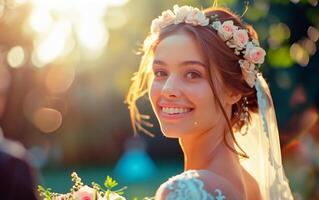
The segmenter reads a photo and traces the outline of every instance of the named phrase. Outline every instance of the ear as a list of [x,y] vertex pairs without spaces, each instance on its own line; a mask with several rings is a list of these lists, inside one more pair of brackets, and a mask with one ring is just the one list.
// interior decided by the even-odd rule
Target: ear
[[242,94],[238,92],[233,91],[229,91],[229,90],[225,93],[227,93],[226,96],[225,100],[226,102],[224,103],[231,105],[235,104],[237,102],[242,98]]

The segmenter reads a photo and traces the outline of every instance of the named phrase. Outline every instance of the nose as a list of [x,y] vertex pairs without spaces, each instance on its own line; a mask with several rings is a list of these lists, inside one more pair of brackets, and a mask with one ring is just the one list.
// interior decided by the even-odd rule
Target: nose
[[166,81],[162,89],[162,95],[168,99],[177,98],[179,98],[181,95],[180,86],[178,78],[176,75],[170,75],[166,80]]

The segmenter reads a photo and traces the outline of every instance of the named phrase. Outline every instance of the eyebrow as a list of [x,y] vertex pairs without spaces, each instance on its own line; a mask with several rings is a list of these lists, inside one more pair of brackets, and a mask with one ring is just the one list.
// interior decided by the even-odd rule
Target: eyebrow
[[[188,61],[183,61],[183,62],[179,64],[179,66],[194,65],[198,65],[203,67],[206,68],[206,65],[203,63],[199,61],[194,60],[190,60]],[[154,64],[156,65],[160,65],[167,66],[167,63],[163,62],[165,61],[155,59],[153,62],[153,66]]]

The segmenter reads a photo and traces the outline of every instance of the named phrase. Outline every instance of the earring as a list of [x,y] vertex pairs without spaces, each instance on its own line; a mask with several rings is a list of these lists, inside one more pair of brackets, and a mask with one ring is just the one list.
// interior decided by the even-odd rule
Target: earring
[[243,111],[240,115],[240,120],[244,122],[245,129],[244,132],[240,131],[241,135],[243,135],[243,136],[247,134],[248,132],[248,115],[249,117],[248,108],[248,102],[247,97],[243,97],[243,101],[241,105],[241,107]]

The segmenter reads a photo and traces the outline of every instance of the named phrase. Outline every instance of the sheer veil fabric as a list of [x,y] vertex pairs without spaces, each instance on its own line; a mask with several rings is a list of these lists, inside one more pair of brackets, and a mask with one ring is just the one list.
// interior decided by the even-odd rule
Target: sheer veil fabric
[[282,163],[278,129],[274,106],[268,85],[261,74],[257,74],[256,86],[259,109],[259,114],[252,114],[252,121],[249,125],[249,131],[245,136],[238,133],[235,136],[239,144],[248,155],[250,159],[241,159],[240,163],[256,180],[258,182],[262,197],[265,200],[292,200],[293,198],[289,185],[288,180],[285,175]]

